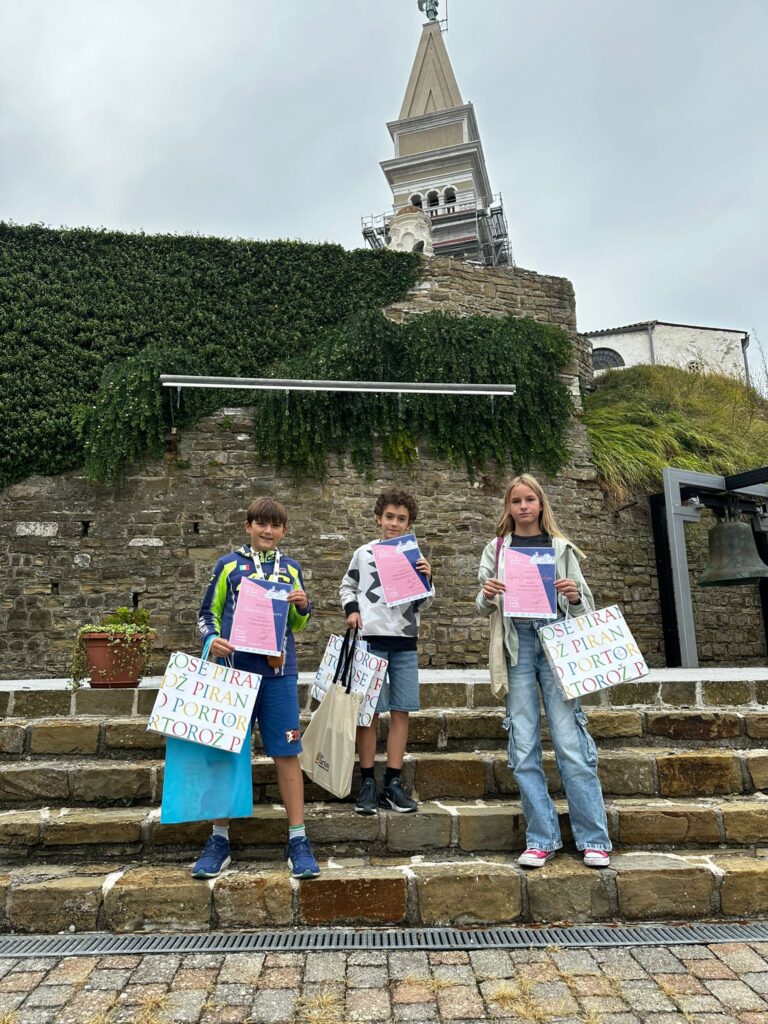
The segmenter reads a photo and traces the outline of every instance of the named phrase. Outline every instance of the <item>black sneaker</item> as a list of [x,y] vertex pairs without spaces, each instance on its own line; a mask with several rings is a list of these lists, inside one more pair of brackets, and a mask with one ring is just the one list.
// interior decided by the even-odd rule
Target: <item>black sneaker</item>
[[375,779],[368,778],[364,780],[358,794],[355,806],[356,813],[363,815],[373,815],[377,813],[377,789]]
[[418,809],[418,803],[406,794],[402,786],[399,779],[395,777],[383,790],[378,802],[379,807],[390,809],[402,813],[415,813]]

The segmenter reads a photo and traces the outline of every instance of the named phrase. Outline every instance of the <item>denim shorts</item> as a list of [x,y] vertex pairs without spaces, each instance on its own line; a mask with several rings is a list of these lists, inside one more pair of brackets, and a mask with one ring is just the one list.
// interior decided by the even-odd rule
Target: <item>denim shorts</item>
[[393,710],[410,712],[419,710],[420,704],[418,669],[418,653],[414,650],[389,651],[369,643],[369,652],[375,656],[388,659],[388,669],[381,690],[376,713],[383,713]]
[[301,751],[298,691],[296,674],[285,676],[263,677],[257,696],[254,709],[253,718],[257,721],[266,754],[270,757],[288,757],[298,755]]

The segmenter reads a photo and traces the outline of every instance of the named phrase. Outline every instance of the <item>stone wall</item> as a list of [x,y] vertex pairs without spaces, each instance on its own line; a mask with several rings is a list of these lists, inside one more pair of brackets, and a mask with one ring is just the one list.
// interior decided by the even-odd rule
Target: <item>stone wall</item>
[[[435,570],[438,599],[423,621],[422,662],[433,667],[484,666],[487,652],[486,622],[475,614],[476,572],[482,546],[492,537],[506,476],[493,468],[474,482],[445,462],[422,459],[412,471],[394,475],[388,465],[378,460],[365,480],[347,465],[332,464],[326,482],[294,481],[262,462],[251,440],[251,411],[231,408],[210,417],[180,437],[176,453],[139,468],[115,490],[91,485],[76,472],[55,478],[33,478],[0,492],[0,651],[3,677],[20,678],[66,675],[72,637],[79,624],[97,619],[117,606],[137,603],[151,611],[158,631],[156,669],[170,650],[196,646],[195,615],[215,558],[245,541],[243,513],[252,496],[271,494],[287,503],[291,519],[285,548],[302,562],[317,614],[298,644],[302,671],[314,668],[329,632],[343,625],[336,589],[354,548],[374,536],[373,504],[378,491],[395,482],[415,493],[421,509],[416,529]],[[606,505],[592,465],[586,431],[577,413],[569,428],[570,466],[556,481],[545,481],[562,526],[589,555],[584,569],[599,603],[620,602],[651,665],[664,664],[654,554],[646,499],[617,513]],[[408,299],[387,311],[395,319],[437,308],[458,314],[526,315],[565,327],[577,343],[573,291],[569,281],[506,268],[489,269],[438,258],[428,263],[424,280]],[[765,647],[756,587],[693,591],[702,663],[750,664],[764,661]],[[702,563],[703,527],[690,528],[693,570]],[[579,409],[577,372],[585,357],[577,345],[575,362],[566,373]]]

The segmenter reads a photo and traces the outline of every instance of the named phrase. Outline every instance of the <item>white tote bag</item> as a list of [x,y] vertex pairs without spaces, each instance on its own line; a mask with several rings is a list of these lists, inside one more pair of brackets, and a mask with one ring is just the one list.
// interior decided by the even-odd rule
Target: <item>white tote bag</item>
[[570,700],[619,684],[637,681],[650,672],[618,605],[576,615],[539,627],[538,634],[545,654],[564,698]]
[[358,726],[371,726],[378,703],[383,682],[386,675],[388,664],[387,659],[375,656],[368,651],[367,644],[359,638],[357,631],[348,629],[343,637],[335,634],[331,635],[324,654],[313,681],[311,696],[314,700],[322,701],[336,674],[340,655],[351,643],[353,652],[350,693],[360,693],[362,698],[358,715]]
[[319,785],[337,797],[344,798],[350,793],[354,763],[357,723],[362,694],[351,690],[351,677],[353,665],[353,645],[345,643],[339,655],[333,679],[324,694],[321,703],[314,713],[302,737],[302,751],[298,758],[304,773]]

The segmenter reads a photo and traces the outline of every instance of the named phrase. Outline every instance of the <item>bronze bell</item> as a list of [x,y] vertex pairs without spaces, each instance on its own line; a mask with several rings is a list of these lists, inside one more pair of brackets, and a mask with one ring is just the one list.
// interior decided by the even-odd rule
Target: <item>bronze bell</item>
[[707,567],[697,581],[701,586],[731,586],[748,584],[759,579],[768,578],[768,566],[761,559],[756,548],[752,528],[748,523],[732,520],[727,520],[718,523],[710,529],[708,536],[709,558]]

